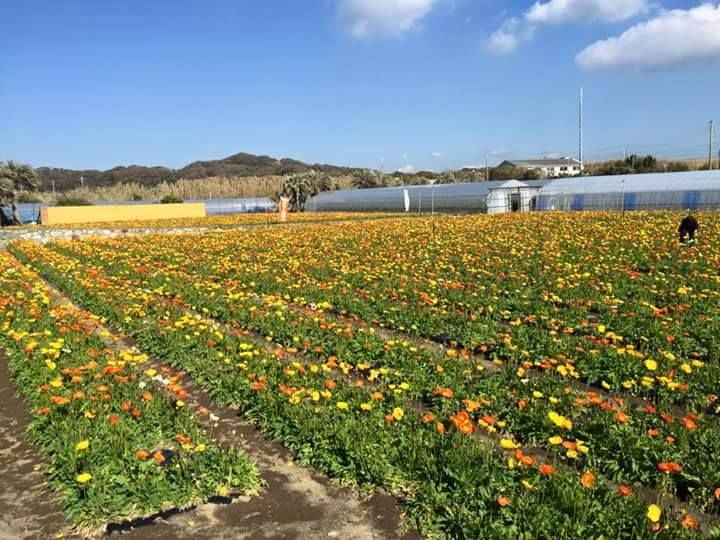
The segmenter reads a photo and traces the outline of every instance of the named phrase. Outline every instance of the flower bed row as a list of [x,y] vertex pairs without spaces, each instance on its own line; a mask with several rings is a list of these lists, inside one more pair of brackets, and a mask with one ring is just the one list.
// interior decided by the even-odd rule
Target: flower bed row
[[48,482],[61,496],[67,516],[82,529],[90,531],[110,523],[146,517],[165,510],[193,505],[218,494],[253,493],[260,486],[256,468],[241,451],[220,448],[206,436],[191,413],[177,408],[154,389],[151,379],[141,368],[147,356],[132,350],[113,350],[96,332],[97,322],[91,314],[56,304],[38,277],[5,252],[0,252],[0,288],[4,292],[0,304],[0,344],[9,356],[11,373],[19,390],[34,412],[29,434],[48,461]]

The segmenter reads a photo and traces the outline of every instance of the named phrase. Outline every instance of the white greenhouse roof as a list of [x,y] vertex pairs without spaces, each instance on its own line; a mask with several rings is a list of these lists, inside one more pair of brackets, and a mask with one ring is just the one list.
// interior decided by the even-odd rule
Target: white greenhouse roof
[[510,180],[502,182],[498,185],[494,185],[490,187],[491,190],[500,189],[510,189],[523,188],[527,188],[532,187],[524,182],[512,179],[514,180]]
[[550,182],[541,189],[541,195],[586,194],[601,193],[689,191],[720,191],[720,171],[693,171],[691,172],[662,173],[603,176],[588,176],[554,180]]

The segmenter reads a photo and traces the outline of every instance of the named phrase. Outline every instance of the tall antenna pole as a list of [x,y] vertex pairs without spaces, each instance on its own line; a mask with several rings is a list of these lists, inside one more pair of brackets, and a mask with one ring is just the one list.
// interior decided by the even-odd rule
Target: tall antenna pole
[[578,157],[580,164],[580,170],[583,171],[583,102],[584,94],[582,86],[579,92],[579,144]]
[[709,124],[709,142],[708,165],[708,169],[712,171],[713,165],[713,145],[714,125],[714,121],[710,119]]

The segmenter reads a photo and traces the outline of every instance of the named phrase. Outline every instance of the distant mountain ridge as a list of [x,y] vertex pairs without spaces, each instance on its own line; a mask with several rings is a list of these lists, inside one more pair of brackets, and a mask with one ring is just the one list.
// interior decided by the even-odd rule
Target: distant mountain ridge
[[309,164],[289,158],[277,159],[267,156],[261,156],[245,153],[238,153],[219,160],[195,161],[180,169],[173,169],[159,166],[153,167],[135,165],[115,167],[106,171],[94,170],[75,170],[59,168],[40,167],[36,169],[39,177],[41,190],[51,190],[54,181],[56,191],[64,191],[79,187],[82,176],[85,187],[108,186],[121,183],[135,182],[147,186],[153,186],[165,182],[173,182],[180,179],[201,179],[211,177],[247,177],[278,176],[306,172],[313,170],[333,175],[351,174],[356,169],[324,164]]

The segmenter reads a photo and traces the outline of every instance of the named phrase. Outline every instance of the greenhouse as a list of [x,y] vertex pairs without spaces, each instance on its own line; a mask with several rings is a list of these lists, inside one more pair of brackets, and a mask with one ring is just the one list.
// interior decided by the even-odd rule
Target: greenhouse
[[224,215],[250,213],[259,213],[272,212],[276,210],[276,204],[269,198],[264,197],[260,198],[243,198],[221,199],[206,199],[188,200],[185,202],[198,202],[205,203],[207,215]]
[[629,211],[636,210],[687,209],[691,210],[720,208],[720,171],[697,171],[691,172],[582,177],[553,180],[540,190],[536,209],[546,211],[612,210]]
[[471,183],[424,185],[414,185],[384,188],[345,190],[320,193],[309,200],[305,209],[314,212],[411,212],[418,213],[427,212],[484,213],[490,211],[494,213],[531,210],[540,187],[548,182],[539,180],[522,182],[512,180]]

